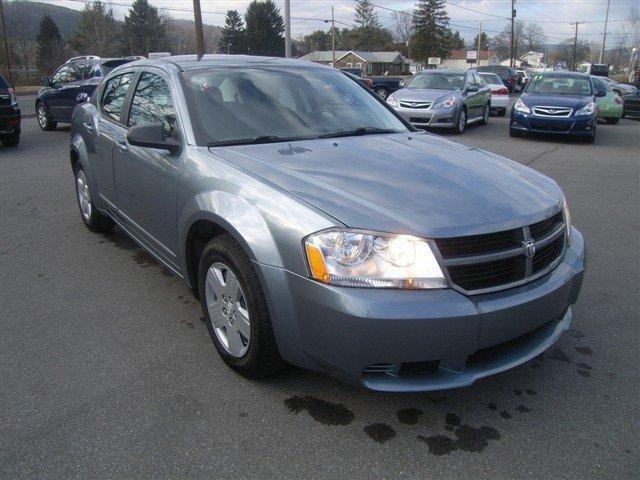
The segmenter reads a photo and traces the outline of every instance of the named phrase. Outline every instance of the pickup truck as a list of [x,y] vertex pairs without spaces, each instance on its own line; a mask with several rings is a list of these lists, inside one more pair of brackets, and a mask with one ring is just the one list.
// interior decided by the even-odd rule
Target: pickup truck
[[405,83],[403,77],[376,76],[370,77],[363,77],[361,69],[352,67],[341,68],[342,71],[362,78],[366,85],[373,90],[381,99],[386,100],[389,95],[399,89],[403,88]]

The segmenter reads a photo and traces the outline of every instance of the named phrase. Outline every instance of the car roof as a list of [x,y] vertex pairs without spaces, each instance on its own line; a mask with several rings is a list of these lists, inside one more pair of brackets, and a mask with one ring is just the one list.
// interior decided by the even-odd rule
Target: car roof
[[463,74],[470,70],[475,70],[473,69],[425,69],[418,73],[439,73],[458,74]]
[[128,66],[142,66],[147,65],[165,67],[171,65],[183,71],[203,69],[203,68],[220,67],[259,66],[259,65],[270,66],[286,66],[305,67],[323,69],[333,69],[331,67],[308,61],[278,57],[239,55],[211,54],[213,55],[205,55],[200,59],[195,55],[187,55],[160,57],[153,59],[144,59],[133,62]]
[[547,72],[536,72],[536,75],[541,75],[545,76],[548,75],[552,75],[556,77],[581,77],[588,78],[591,76],[588,74],[579,72],[569,71],[551,71]]

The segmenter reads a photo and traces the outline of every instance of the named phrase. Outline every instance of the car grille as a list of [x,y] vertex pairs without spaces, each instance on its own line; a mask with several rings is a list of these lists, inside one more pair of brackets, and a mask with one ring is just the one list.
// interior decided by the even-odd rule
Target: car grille
[[531,121],[530,124],[532,129],[549,132],[565,133],[568,132],[571,126],[570,124],[566,125],[558,125],[542,123]]
[[533,112],[535,115],[549,117],[568,117],[572,114],[572,109],[563,107],[554,107],[538,106],[533,108]]
[[408,108],[425,109],[429,108],[431,104],[431,102],[410,102],[400,101],[400,106],[404,108]]
[[562,211],[554,215],[534,224],[515,229],[480,235],[437,239],[435,241],[451,282],[465,293],[474,294],[498,290],[528,282],[548,272],[558,264],[562,257],[565,247],[565,225]]

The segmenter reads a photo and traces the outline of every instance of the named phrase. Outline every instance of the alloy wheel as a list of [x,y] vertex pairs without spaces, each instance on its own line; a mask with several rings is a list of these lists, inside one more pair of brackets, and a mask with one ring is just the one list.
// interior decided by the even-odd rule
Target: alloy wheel
[[207,271],[205,283],[205,299],[211,323],[217,338],[227,353],[234,357],[242,357],[248,351],[251,334],[251,323],[246,298],[237,277],[229,266],[217,261],[211,265]]
[[463,133],[466,127],[467,119],[466,111],[462,109],[459,115],[458,126],[458,132]]
[[47,120],[47,115],[43,104],[41,103],[38,105],[37,114],[39,124],[42,129],[46,129],[48,121]]
[[84,171],[80,169],[77,174],[76,183],[78,200],[81,212],[85,220],[88,222],[90,221],[92,213],[92,203],[88,185]]

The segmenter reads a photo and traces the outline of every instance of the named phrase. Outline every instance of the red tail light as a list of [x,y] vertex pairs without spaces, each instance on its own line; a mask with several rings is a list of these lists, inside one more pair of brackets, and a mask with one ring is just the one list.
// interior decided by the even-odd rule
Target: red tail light
[[14,89],[10,87],[9,89],[8,87],[8,91],[10,99],[10,103],[13,104],[17,104],[17,98]]
[[365,85],[369,88],[373,88],[373,82],[372,80],[367,78],[363,78],[362,80]]
[[618,96],[616,96],[614,100],[616,104],[622,105],[623,104],[623,100]]
[[493,89],[491,91],[492,94],[501,95],[508,95],[509,93],[508,89],[505,87],[501,87],[503,88]]

